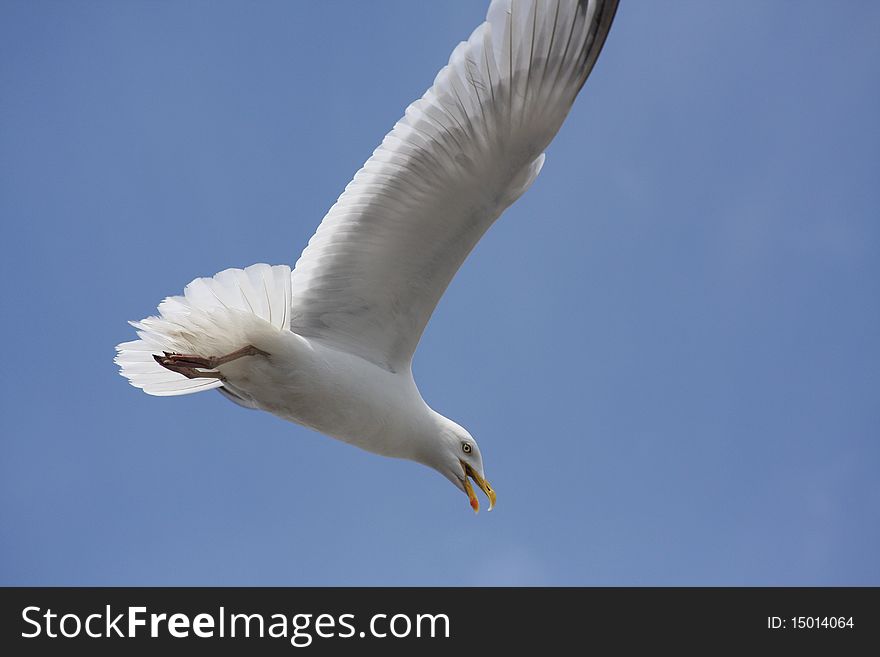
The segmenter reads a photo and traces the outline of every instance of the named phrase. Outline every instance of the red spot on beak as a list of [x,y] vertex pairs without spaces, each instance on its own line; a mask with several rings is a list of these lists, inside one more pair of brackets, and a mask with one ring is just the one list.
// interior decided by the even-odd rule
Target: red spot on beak
[[474,497],[470,497],[470,505],[476,513],[479,509],[479,502],[475,495]]

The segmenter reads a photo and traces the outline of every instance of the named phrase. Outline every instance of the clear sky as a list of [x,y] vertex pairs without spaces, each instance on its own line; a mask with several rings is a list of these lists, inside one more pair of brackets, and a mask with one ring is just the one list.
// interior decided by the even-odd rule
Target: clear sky
[[134,337],[125,320],[142,318],[193,278],[258,262],[293,263],[325,212],[372,150],[486,13],[483,2],[50,2],[1,0],[0,7],[0,203],[3,295],[0,409],[0,583],[42,585],[508,585],[880,585],[880,3],[851,0],[829,9],[828,2],[623,2],[603,54],[559,135],[533,188],[488,232],[443,297],[415,357],[416,378],[428,403],[468,428],[479,441],[499,507],[474,517],[463,494],[425,467],[372,455],[271,416],[237,407],[215,392],[177,398],[151,398],[126,384],[112,362],[115,344]]

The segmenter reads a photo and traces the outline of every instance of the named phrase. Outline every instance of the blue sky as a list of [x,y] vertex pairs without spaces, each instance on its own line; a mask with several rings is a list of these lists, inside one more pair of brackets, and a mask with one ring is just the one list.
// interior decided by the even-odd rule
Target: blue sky
[[830,14],[826,2],[623,2],[605,50],[530,191],[489,231],[443,297],[416,355],[415,374],[428,403],[467,427],[479,441],[500,504],[474,517],[463,494],[425,467],[371,455],[270,416],[236,407],[215,393],[157,400],[127,385],[112,363],[114,345],[133,336],[125,320],[141,318],[194,277],[258,262],[292,263],[351,176],[486,12],[480,2],[50,2],[0,1],[0,203],[3,292],[0,493],[0,583],[42,585],[533,585],[880,585],[880,128],[880,4],[852,0]]

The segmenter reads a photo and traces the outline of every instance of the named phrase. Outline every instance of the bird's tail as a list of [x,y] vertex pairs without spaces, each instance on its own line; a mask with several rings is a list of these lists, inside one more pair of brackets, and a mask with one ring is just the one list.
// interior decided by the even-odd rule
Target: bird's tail
[[133,324],[140,339],[119,344],[115,361],[120,367],[120,372],[134,386],[151,395],[166,396],[189,394],[222,386],[222,381],[215,378],[188,378],[159,364],[154,357],[166,352],[207,357],[224,355],[248,345],[254,330],[290,330],[291,281],[290,268],[285,265],[273,266],[258,264],[243,269],[227,269],[210,278],[197,278],[187,285],[182,296],[168,297],[158,305],[159,317],[151,316]]

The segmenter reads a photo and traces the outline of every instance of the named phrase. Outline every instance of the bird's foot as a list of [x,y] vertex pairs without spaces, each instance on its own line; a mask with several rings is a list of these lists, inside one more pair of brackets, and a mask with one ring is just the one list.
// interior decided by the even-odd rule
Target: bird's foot
[[175,354],[167,352],[163,352],[165,356],[153,355],[157,363],[169,370],[180,374],[190,379],[201,378],[213,378],[225,380],[225,377],[218,371],[206,371],[198,368],[211,367],[202,363],[208,360],[197,356]]
[[204,357],[193,355],[163,352],[164,356],[154,355],[156,362],[169,370],[179,373],[188,378],[216,378],[222,380],[226,378],[218,371],[204,371],[204,370],[217,367],[243,357],[256,355],[269,356],[268,353],[252,345],[249,345],[226,355],[218,357]]

